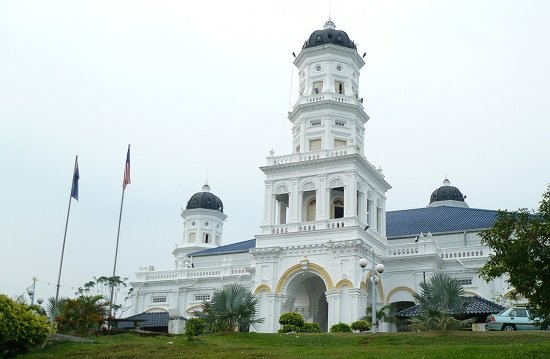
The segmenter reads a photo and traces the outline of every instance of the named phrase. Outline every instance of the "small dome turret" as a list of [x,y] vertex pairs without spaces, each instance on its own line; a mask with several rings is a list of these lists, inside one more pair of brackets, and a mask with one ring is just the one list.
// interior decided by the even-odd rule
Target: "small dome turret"
[[210,187],[207,183],[202,187],[202,191],[196,193],[191,197],[187,203],[186,210],[200,208],[205,209],[218,210],[223,213],[223,202],[217,196],[210,192]]
[[450,185],[450,181],[447,179],[445,179],[442,186],[438,188],[432,193],[430,197],[430,201],[427,207],[440,206],[444,206],[469,207],[465,201],[466,196],[464,196],[458,188]]
[[346,32],[341,30],[336,30],[335,24],[329,19],[325,24],[323,30],[317,30],[312,33],[309,38],[304,44],[303,49],[322,45],[327,44],[332,44],[349,48],[356,49],[356,46],[354,42],[350,40],[350,39]]

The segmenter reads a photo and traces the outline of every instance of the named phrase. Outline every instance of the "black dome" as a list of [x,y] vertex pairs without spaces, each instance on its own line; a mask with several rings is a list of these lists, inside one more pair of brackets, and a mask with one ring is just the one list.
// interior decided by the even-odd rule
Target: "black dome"
[[444,185],[435,190],[431,195],[430,200],[430,204],[434,202],[443,201],[450,201],[448,200],[464,202],[464,198],[465,198],[459,189],[453,186],[450,186],[450,182],[447,178],[443,183]]
[[223,213],[223,204],[221,200],[215,195],[210,192],[210,188],[207,184],[202,187],[202,192],[195,193],[189,200],[187,203],[186,210],[193,209],[201,208],[203,209],[218,210]]
[[326,22],[323,30],[317,30],[312,33],[309,38],[305,43],[303,49],[318,46],[326,44],[332,44],[350,48],[355,49],[357,48],[353,41],[351,41],[349,37],[345,31],[335,30],[335,24],[330,20]]

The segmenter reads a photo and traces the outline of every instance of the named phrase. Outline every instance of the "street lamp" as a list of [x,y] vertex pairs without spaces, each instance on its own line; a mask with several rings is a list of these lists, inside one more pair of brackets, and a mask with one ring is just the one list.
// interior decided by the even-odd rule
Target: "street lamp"
[[[380,279],[380,275],[384,272],[385,268],[383,264],[375,265],[375,254],[373,250],[372,272],[369,278],[370,283],[371,281],[372,289],[372,314],[371,333],[376,333],[376,287]],[[359,264],[363,271],[363,272],[368,264],[368,260],[366,258],[362,258],[359,260]]]
[[32,286],[27,288],[27,292],[28,294],[31,299],[31,305],[34,305],[34,297],[36,285],[37,278],[35,277],[33,277],[33,284]]

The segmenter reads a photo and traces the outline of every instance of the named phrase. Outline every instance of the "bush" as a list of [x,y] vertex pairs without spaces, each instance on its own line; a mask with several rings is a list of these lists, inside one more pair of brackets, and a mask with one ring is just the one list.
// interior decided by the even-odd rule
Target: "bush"
[[17,302],[4,295],[0,295],[0,357],[9,356],[26,352],[32,347],[44,343],[47,337],[53,330],[52,325],[48,322],[46,317],[37,314],[32,307],[30,307],[25,304]]
[[320,333],[321,331],[321,329],[320,324],[315,322],[311,323],[306,322],[300,329],[300,332],[313,333]]
[[204,333],[204,329],[205,323],[203,319],[199,318],[192,318],[188,320],[187,319],[185,326],[185,334],[190,340],[193,336],[197,336]]
[[279,323],[282,325],[291,324],[296,326],[300,328],[304,325],[304,320],[302,316],[298,313],[294,312],[286,312],[281,315],[279,319]]
[[351,329],[354,331],[365,332],[369,330],[370,328],[370,327],[367,321],[363,320],[357,320],[351,324]]
[[301,330],[301,328],[293,324],[284,324],[282,328],[278,330],[278,333],[285,333],[296,332],[300,332]]
[[330,332],[350,333],[352,332],[352,331],[349,325],[344,323],[339,323],[331,326]]

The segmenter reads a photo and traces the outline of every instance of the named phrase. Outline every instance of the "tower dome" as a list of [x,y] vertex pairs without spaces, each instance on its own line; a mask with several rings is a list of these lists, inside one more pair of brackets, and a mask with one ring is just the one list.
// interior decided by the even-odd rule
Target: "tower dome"
[[317,30],[312,33],[309,38],[303,45],[303,49],[322,45],[327,44],[332,44],[349,48],[356,49],[356,46],[354,42],[350,40],[350,39],[346,32],[341,30],[336,30],[335,24],[329,19],[325,24],[323,30]]
[[438,188],[432,193],[430,197],[430,201],[427,207],[442,206],[469,207],[465,201],[466,196],[464,196],[458,188],[450,185],[450,181],[447,179],[445,179],[442,186]]
[[191,197],[187,203],[186,210],[201,208],[203,209],[218,210],[223,213],[223,202],[217,196],[210,192],[210,187],[207,183],[202,187],[202,191],[196,193]]

